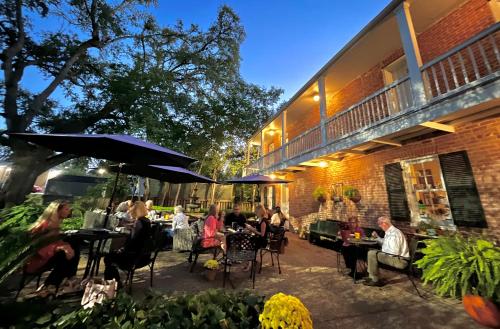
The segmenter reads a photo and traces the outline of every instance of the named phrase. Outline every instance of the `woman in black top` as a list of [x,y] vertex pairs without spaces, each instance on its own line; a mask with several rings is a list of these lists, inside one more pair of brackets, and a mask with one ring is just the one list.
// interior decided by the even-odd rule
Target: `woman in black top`
[[262,205],[258,205],[255,210],[255,213],[258,220],[258,225],[254,228],[246,223],[247,228],[257,234],[258,244],[259,248],[265,248],[267,245],[268,239],[270,232],[270,227],[268,215],[266,209]]
[[[148,213],[147,209],[144,203],[140,201],[136,201],[129,211],[132,218],[135,219],[135,224],[134,229],[129,237],[128,237],[124,247],[119,250],[110,253],[104,258],[105,266],[104,276],[106,280],[116,279],[120,287],[121,284],[118,268],[130,268],[143,251],[145,243],[152,238],[151,221],[146,217]],[[149,257],[149,255],[144,255],[144,257]]]

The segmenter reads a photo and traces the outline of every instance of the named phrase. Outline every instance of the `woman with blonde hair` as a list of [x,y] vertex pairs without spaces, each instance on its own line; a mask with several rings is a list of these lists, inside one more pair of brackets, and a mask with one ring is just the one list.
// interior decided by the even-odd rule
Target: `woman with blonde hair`
[[119,275],[118,268],[128,268],[132,266],[137,257],[143,250],[145,241],[152,238],[151,222],[147,217],[148,211],[143,201],[136,201],[129,210],[129,213],[135,222],[134,228],[130,236],[128,237],[124,247],[117,251],[112,252],[107,255],[104,260],[105,264],[105,270],[104,275],[106,280],[116,279],[120,288],[122,286]]
[[[79,260],[79,253],[77,248],[75,248],[68,243],[61,240],[57,240],[39,249],[33,257],[26,263],[25,270],[28,273],[36,273],[43,268],[48,268],[52,267],[53,269],[39,290],[40,295],[54,293],[61,284],[64,279],[73,277],[77,271]],[[60,236],[60,226],[63,220],[71,215],[71,208],[68,201],[56,201],[49,204],[37,221],[31,227],[30,232],[34,238],[48,238]]]

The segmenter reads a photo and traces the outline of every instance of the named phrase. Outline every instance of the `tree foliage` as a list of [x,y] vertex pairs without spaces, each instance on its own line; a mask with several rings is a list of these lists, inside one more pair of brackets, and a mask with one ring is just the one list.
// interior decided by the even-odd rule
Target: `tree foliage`
[[[1,98],[6,126],[5,132],[90,133],[125,133],[134,135],[199,158],[215,150],[243,149],[243,142],[264,121],[269,117],[282,91],[272,87],[268,89],[245,82],[239,73],[240,59],[239,47],[245,35],[238,16],[227,6],[221,7],[213,23],[206,30],[196,25],[185,26],[181,21],[173,26],[160,26],[147,8],[155,1],[138,0],[108,1],[102,0],[5,0],[0,5],[0,60],[2,65]],[[3,197],[7,202],[19,203],[30,189],[36,175],[73,157],[66,154],[55,155],[51,152],[8,137],[3,134],[0,143],[9,148],[11,159],[15,165],[10,181],[6,184]],[[26,82],[26,71],[31,71],[43,76],[42,86],[36,89]],[[201,172],[208,174],[214,170],[206,160]],[[27,183],[14,187],[12,182],[22,176]],[[229,152],[231,157],[242,158],[242,152]]]

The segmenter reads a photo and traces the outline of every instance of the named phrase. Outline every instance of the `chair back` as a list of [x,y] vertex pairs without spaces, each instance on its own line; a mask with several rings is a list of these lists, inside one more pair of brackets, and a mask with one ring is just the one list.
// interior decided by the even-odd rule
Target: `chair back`
[[151,234],[144,243],[141,251],[136,255],[136,259],[135,263],[137,268],[143,267],[147,265],[153,261],[162,247],[165,242],[166,236],[164,233],[161,225],[152,225],[151,230]]
[[280,252],[283,241],[285,236],[285,232],[284,228],[280,228],[282,229],[276,232],[272,233],[271,233],[270,237],[269,244],[268,243],[269,250],[273,251]]
[[419,240],[413,237],[411,237],[409,243],[410,264],[410,266],[412,265],[415,259],[415,255],[417,251],[419,242]]
[[226,241],[227,245],[226,254],[228,260],[235,261],[248,261],[255,260],[258,248],[257,239],[251,235],[246,233],[234,233],[226,236]]

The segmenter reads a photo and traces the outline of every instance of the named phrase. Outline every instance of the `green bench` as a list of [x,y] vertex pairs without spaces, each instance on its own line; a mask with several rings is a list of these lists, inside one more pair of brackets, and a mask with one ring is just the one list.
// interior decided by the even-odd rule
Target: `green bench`
[[339,225],[339,221],[333,220],[327,220],[323,221],[319,220],[319,221],[310,224],[309,231],[309,242],[316,243],[322,240],[326,240],[335,241],[337,240],[337,235],[339,231],[340,227]]

